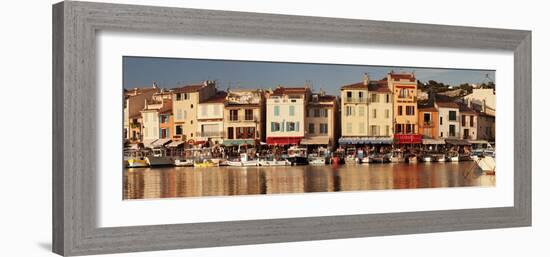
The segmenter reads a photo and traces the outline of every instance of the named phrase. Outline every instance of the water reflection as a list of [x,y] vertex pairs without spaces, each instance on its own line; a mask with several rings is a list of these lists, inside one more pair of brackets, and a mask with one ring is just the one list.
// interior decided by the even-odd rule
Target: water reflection
[[128,169],[124,170],[124,199],[135,199],[185,197],[271,194],[317,192],[373,190],[479,186],[495,186],[496,181],[494,175],[484,175],[473,162],[461,162],[459,163],[398,164],[366,165],[315,166],[269,167],[231,167],[207,168],[179,167]]

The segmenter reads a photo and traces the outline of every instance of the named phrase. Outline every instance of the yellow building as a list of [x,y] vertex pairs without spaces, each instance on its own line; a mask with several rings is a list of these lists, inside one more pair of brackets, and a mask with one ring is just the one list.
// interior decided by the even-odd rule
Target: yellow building
[[418,136],[417,97],[417,81],[415,75],[411,73],[395,73],[392,71],[387,76],[388,88],[392,91],[393,95],[394,128],[394,137],[397,143],[421,143],[421,136]]
[[305,138],[301,142],[302,145],[320,146],[332,149],[336,146],[337,140],[337,134],[339,126],[337,126],[337,115],[338,99],[334,96],[325,94],[323,90],[322,92],[312,94],[307,106],[306,115],[306,125]]
[[174,140],[181,140],[185,141],[190,140],[194,140],[196,136],[196,132],[198,131],[197,121],[198,107],[199,103],[202,102],[216,94],[215,81],[205,81],[201,84],[189,85],[172,89],[173,108],[174,120],[174,132],[173,136]]
[[266,140],[265,139],[265,100],[264,91],[257,89],[239,89],[235,90],[229,90],[225,103],[224,116],[224,136],[223,144],[227,146],[235,145],[248,144],[254,145]]
[[214,145],[221,144],[222,142],[224,132],[224,105],[227,93],[222,91],[219,91],[213,96],[200,102],[198,106],[197,121],[197,129],[195,135],[195,143],[204,143],[209,142]]
[[145,100],[151,100],[155,93],[159,92],[159,88],[157,86],[154,82],[152,87],[144,88],[136,88],[124,90],[124,112],[123,116],[124,139],[129,141],[135,143],[141,142],[143,134],[142,127],[141,111],[145,106]]
[[368,85],[369,81],[366,75],[363,82],[341,86],[341,134],[343,138],[350,137],[368,137]]

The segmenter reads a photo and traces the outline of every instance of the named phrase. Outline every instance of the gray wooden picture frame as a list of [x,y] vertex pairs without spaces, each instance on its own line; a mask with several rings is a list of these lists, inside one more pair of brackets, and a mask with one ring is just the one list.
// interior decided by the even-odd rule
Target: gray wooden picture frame
[[[527,226],[531,225],[531,31],[434,25],[375,21],[266,14],[175,8],[66,1],[53,5],[53,252],[63,255],[80,255],[251,244],[391,235]],[[184,35],[226,37],[249,39],[341,43],[361,45],[373,44],[514,51],[514,152],[514,207],[509,207],[335,216],[202,223],[100,228],[96,224],[96,195],[97,179],[95,157],[100,149],[96,148],[96,79],[96,32],[102,30],[128,32],[169,33]]]

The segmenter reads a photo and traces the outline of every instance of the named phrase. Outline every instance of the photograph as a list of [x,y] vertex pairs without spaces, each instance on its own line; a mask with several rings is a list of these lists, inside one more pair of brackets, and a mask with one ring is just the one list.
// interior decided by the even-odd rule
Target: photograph
[[308,63],[123,56],[123,143],[123,200],[190,197],[259,195],[323,192],[471,187],[496,187],[496,148],[495,125],[496,107],[495,70],[489,70]]

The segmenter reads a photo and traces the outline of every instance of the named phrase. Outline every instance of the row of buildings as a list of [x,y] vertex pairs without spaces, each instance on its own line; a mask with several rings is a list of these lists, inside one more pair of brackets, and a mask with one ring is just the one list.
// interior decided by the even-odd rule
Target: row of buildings
[[205,81],[199,84],[167,89],[162,89],[156,86],[124,90],[124,138],[130,143],[157,144],[165,144],[169,142],[171,146],[206,144],[233,146],[245,144],[254,145],[262,144],[283,146],[300,144],[333,148],[339,145],[402,144],[421,143],[423,139],[494,140],[495,130],[495,97],[493,89],[474,89],[473,93],[461,99],[448,99],[432,94],[427,101],[418,101],[417,81],[414,74],[389,72],[386,77],[376,81],[370,80],[366,73],[362,81],[341,87],[339,96],[328,95],[322,91],[314,93],[309,86],[295,87],[278,87],[274,89],[233,89],[226,92],[218,90],[214,81]]

